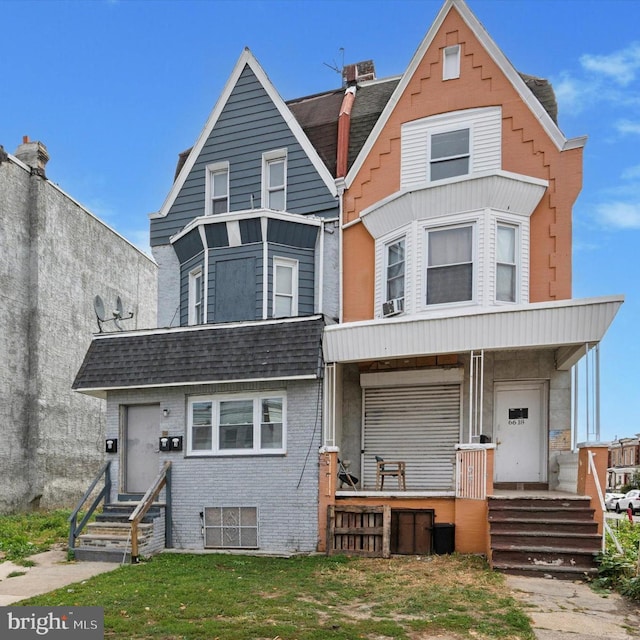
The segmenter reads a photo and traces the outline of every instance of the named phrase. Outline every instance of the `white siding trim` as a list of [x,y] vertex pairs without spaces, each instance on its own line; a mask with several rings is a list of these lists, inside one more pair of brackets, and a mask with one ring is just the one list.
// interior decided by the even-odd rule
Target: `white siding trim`
[[430,141],[432,135],[460,129],[469,129],[469,173],[464,175],[468,177],[474,174],[500,170],[502,166],[501,153],[501,107],[486,107],[458,111],[426,117],[402,124],[401,131],[401,189],[405,190],[423,187],[427,184],[443,184],[442,180],[430,181]]
[[476,307],[448,309],[421,316],[407,316],[329,326],[325,328],[323,342],[325,362],[349,362],[475,351],[529,348],[552,348],[598,342],[602,339],[624,300],[623,295],[599,298],[557,301],[505,307],[501,306],[489,309]]

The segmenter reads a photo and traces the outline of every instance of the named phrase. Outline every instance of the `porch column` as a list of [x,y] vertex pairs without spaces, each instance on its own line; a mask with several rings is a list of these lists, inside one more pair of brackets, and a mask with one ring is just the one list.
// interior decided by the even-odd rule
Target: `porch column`
[[327,521],[328,507],[335,504],[335,497],[338,468],[338,447],[322,447],[319,456],[319,477],[318,516],[318,538],[317,551],[322,552],[327,552]]
[[[603,511],[598,490],[598,484],[603,497],[606,489],[608,461],[608,443],[580,443],[578,447],[579,453],[577,494],[590,497],[590,505],[594,512],[594,518],[598,523],[598,532],[602,535],[603,523]],[[593,465],[594,469],[590,467],[589,459],[592,452]]]

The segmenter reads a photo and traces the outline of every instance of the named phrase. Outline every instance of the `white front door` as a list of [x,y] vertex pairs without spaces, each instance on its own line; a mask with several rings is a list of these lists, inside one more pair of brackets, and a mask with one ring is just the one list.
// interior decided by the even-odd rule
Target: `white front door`
[[126,493],[145,493],[159,473],[159,442],[160,405],[133,405],[125,408],[125,433],[126,437],[124,489]]
[[527,382],[496,383],[495,388],[494,417],[495,466],[494,482],[542,483],[547,481],[547,404],[546,400],[547,386],[545,382],[533,381]]

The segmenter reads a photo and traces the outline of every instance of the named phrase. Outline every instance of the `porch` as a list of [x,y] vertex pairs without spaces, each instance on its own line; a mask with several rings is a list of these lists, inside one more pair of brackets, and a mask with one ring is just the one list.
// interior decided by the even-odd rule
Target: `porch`
[[601,548],[603,537],[603,519],[602,498],[606,476],[608,449],[606,445],[580,445],[577,455],[577,464],[572,467],[574,491],[552,491],[539,489],[503,490],[493,487],[494,444],[459,445],[456,451],[455,491],[402,491],[399,487],[381,491],[369,488],[339,488],[340,465],[337,450],[324,449],[320,454],[320,550],[329,554],[340,553],[389,558],[392,554],[468,553],[485,555],[495,569],[513,573],[529,574],[537,572],[572,579],[594,572],[594,557]]

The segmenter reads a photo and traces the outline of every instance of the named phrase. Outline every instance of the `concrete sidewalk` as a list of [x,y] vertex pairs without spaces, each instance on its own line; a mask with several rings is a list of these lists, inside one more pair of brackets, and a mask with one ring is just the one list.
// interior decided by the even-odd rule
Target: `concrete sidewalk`
[[[113,570],[119,567],[118,563],[94,562],[67,562],[66,548],[52,550],[31,556],[28,559],[36,563],[33,567],[23,567],[8,561],[0,563],[0,606],[6,606],[27,598],[49,592],[85,580],[98,574]],[[25,574],[12,577],[7,577],[13,572]]]
[[507,576],[507,586],[512,590],[514,595],[524,606],[525,611],[531,619],[533,629],[538,640],[626,640],[640,637],[640,605],[635,605],[616,594],[599,595],[592,590],[587,583],[528,577]]

